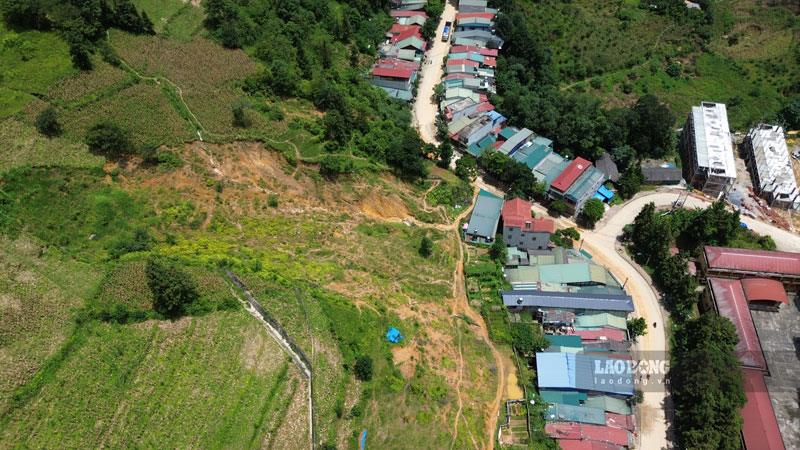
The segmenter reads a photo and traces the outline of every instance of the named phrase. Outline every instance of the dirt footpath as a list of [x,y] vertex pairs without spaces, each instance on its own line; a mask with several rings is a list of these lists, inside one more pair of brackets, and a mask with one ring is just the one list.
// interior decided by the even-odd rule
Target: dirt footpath
[[428,143],[439,143],[436,137],[436,118],[438,111],[438,105],[431,102],[435,87],[441,80],[443,71],[442,64],[445,56],[449,54],[450,42],[442,42],[441,38],[446,20],[455,23],[457,10],[453,3],[449,1],[445,3],[445,8],[431,48],[427,53],[419,73],[421,79],[416,98],[412,110],[414,127],[418,129],[423,140]]

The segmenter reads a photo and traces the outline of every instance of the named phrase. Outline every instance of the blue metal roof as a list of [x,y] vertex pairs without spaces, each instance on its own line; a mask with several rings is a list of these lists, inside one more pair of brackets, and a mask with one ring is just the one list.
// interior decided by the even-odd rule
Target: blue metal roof
[[599,194],[606,199],[610,200],[614,197],[614,193],[604,186],[600,186],[600,187],[597,192],[597,194]]
[[634,385],[632,370],[626,360],[614,359],[593,355],[565,353],[536,353],[538,388],[543,389],[555,389],[576,390],[590,392],[598,392],[629,396],[633,395]]

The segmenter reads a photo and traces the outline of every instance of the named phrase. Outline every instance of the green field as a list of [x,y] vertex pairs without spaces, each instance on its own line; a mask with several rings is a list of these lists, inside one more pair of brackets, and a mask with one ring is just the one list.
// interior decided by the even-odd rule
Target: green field
[[[797,93],[800,85],[800,63],[797,47],[800,24],[791,9],[797,6],[774,6],[752,1],[714,1],[713,37],[707,42],[702,41],[690,25],[643,9],[637,1],[610,2],[594,0],[569,2],[546,1],[525,4],[524,8],[553,50],[553,59],[562,79],[562,87],[603,97],[608,106],[628,106],[647,93],[654,93],[667,104],[680,121],[688,114],[689,107],[705,100],[728,103],[729,121],[733,129],[742,130],[775,113],[790,96]],[[667,71],[672,65],[680,71],[669,76]]]

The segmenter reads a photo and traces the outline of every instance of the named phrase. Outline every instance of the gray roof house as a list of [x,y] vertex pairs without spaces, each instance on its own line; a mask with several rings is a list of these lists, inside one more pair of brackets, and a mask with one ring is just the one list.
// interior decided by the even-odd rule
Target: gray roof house
[[627,295],[590,294],[567,292],[550,292],[530,290],[507,290],[502,292],[503,303],[510,311],[535,310],[542,308],[550,308],[580,310],[634,312],[634,307],[632,297]]
[[502,210],[503,201],[504,200],[484,190],[480,190],[476,203],[469,220],[463,227],[464,237],[466,242],[485,244],[493,244]]
[[597,169],[604,173],[606,179],[616,182],[619,180],[619,172],[617,166],[611,158],[610,154],[608,152],[604,152],[602,156],[594,163]]

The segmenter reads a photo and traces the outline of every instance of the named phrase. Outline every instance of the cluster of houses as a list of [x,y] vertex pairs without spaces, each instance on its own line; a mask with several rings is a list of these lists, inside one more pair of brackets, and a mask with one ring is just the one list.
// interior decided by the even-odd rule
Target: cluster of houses
[[[627,316],[634,311],[633,299],[625,293],[621,284],[605,267],[594,263],[589,253],[554,246],[550,240],[556,226],[552,220],[532,217],[530,203],[518,198],[505,201],[485,191],[481,191],[472,215],[463,230],[467,242],[490,243],[497,232],[502,233],[504,243],[508,246],[508,257],[503,270],[513,289],[502,292],[502,299],[512,322],[540,323],[551,345],[544,351],[527,356],[535,359],[539,392],[543,400],[548,403],[546,432],[558,440],[563,449],[579,449],[588,444],[605,449],[620,449],[632,446],[636,425],[631,404],[635,383],[628,361],[632,361]],[[599,373],[597,368],[618,367],[621,363],[622,369]],[[513,440],[513,435],[500,438]]]
[[[745,377],[745,392],[748,401],[741,411],[743,422],[742,436],[744,449],[758,449],[765,448],[781,450],[785,448],[765,378],[777,374],[786,376],[784,367],[770,367],[761,345],[761,341],[751,310],[771,315],[779,312],[782,305],[790,303],[786,292],[796,292],[800,284],[800,253],[741,249],[706,246],[699,261],[707,289],[700,308],[705,312],[718,314],[731,320],[735,326],[739,339],[734,353],[742,367]],[[772,354],[773,363],[781,363],[780,355]],[[797,418],[784,418],[791,423]]]
[[[726,106],[720,103],[702,102],[700,106],[693,106],[680,136],[679,145],[684,177],[691,185],[712,197],[719,198],[726,196],[734,185],[737,177],[732,137],[729,129]],[[786,143],[783,129],[779,125],[760,124],[749,131],[742,144],[748,169],[753,179],[754,191],[772,207],[796,209],[800,206],[800,194]]]
[[389,13],[395,21],[391,29],[387,32],[385,41],[379,49],[379,59],[373,67],[369,82],[387,92],[390,97],[409,101],[413,100],[415,82],[418,75],[418,71],[428,45],[420,33],[421,28],[428,19],[426,14],[423,10],[426,2],[422,0],[392,0],[393,11]]

